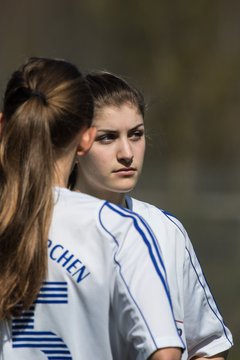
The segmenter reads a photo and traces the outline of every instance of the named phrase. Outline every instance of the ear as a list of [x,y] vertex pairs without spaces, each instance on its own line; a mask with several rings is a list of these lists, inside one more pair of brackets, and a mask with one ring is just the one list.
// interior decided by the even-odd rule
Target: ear
[[4,124],[4,116],[2,112],[0,112],[0,134],[1,136]]
[[91,127],[83,129],[80,135],[79,144],[77,150],[77,154],[78,156],[82,156],[86,154],[90,149],[94,141],[96,134],[96,128],[94,127]]

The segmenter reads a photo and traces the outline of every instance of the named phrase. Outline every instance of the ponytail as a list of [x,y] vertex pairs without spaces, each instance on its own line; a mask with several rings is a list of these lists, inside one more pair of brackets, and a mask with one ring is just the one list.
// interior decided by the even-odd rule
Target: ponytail
[[62,60],[57,60],[33,58],[19,70],[15,72],[10,80],[5,94],[3,111],[4,121],[0,145],[0,295],[0,320],[14,315],[18,315],[21,311],[29,308],[36,298],[47,271],[47,242],[53,207],[54,164],[57,158],[63,153],[65,148],[80,130],[82,126],[90,123],[93,111],[92,100],[88,89],[76,67]]
[[46,274],[47,248],[46,244],[52,209],[52,201],[53,158],[49,126],[44,120],[46,116],[43,101],[38,97],[34,96],[27,100],[5,126],[3,132],[0,147],[1,160],[0,167],[0,203],[2,209],[0,213],[0,260],[1,268],[0,287],[1,291],[0,304],[0,318],[10,316],[17,309],[16,305],[21,304],[22,308],[28,308],[35,299],[42,281]]

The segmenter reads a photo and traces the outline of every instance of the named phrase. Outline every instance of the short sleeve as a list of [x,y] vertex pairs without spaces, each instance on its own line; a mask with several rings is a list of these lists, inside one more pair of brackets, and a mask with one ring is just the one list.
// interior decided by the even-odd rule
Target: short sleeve
[[196,356],[212,356],[228,349],[233,345],[232,336],[229,330],[225,325],[206,280],[190,240],[185,231],[186,246],[185,251],[184,276],[184,325],[185,329],[187,346],[189,354],[189,357]]
[[177,347],[184,348],[182,341],[177,332],[170,302],[170,298],[163,261],[156,240],[148,227],[140,217],[130,211],[124,210],[114,205],[107,204],[102,210],[100,218],[100,223],[102,228],[110,237],[113,244],[113,262],[112,285],[111,294],[112,298],[111,309],[117,329],[114,330],[116,335],[113,341],[113,347],[120,348],[120,342],[127,344],[125,350],[134,355],[128,358],[142,360],[148,358],[153,352],[160,348],[169,347]]

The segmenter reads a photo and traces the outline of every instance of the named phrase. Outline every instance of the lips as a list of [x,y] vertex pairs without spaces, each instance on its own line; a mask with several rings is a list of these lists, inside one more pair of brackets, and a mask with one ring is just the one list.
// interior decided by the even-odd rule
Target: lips
[[115,173],[131,173],[136,171],[136,168],[135,168],[129,167],[131,168],[123,168],[113,171]]
[[137,169],[132,167],[128,168],[124,168],[118,169],[114,171],[113,170],[113,175],[114,173],[117,177],[124,178],[131,178],[135,176],[137,172]]

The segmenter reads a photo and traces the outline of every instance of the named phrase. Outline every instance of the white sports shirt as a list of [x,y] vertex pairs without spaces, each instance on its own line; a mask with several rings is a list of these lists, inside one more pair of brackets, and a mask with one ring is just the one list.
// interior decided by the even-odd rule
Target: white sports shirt
[[190,359],[194,356],[209,357],[229,349],[233,344],[232,336],[229,330],[225,325],[204,276],[190,240],[186,231],[180,222],[170,214],[147,203],[126,196],[127,207],[135,213],[141,215],[150,226],[161,247],[169,285],[173,308],[176,323],[183,340],[186,344],[186,349],[183,354],[182,359]]
[[[137,216],[116,206],[83,194],[71,192],[62,188],[55,188],[55,204],[48,244],[49,255],[48,268],[48,275],[33,306],[20,317],[0,324],[0,360],[87,360],[134,359],[145,360],[159,348],[172,346],[185,348],[178,334],[169,302],[169,294],[160,253],[149,230]],[[113,333],[119,333],[119,337],[112,336],[109,329],[113,326],[113,316],[117,330]],[[119,345],[123,342],[127,345],[123,350]],[[126,357],[122,357],[123,351]]]

